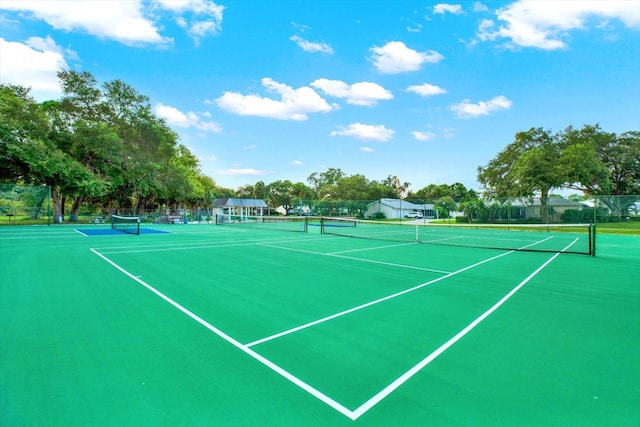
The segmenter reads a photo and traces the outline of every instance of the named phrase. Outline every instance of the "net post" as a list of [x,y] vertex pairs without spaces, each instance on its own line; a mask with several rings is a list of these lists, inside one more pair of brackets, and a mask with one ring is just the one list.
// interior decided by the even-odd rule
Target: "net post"
[[594,224],[590,224],[589,237],[591,256],[595,257],[596,255],[596,223],[592,223]]

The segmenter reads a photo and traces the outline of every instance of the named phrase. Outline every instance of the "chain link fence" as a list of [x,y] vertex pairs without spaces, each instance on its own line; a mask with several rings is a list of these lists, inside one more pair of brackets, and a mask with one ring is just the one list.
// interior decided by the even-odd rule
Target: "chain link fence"
[[[606,196],[571,198],[552,197],[544,199],[535,197],[515,199],[476,200],[457,202],[450,199],[437,201],[414,199],[345,200],[312,200],[294,199],[289,207],[271,207],[270,214],[309,216],[348,217],[367,219],[410,221],[442,221],[466,223],[556,223],[577,224],[640,221],[640,195]],[[160,207],[155,209],[142,209],[82,206],[78,213],[73,215],[66,214],[54,219],[51,192],[49,186],[30,186],[10,184],[0,184],[0,225],[17,224],[90,223],[109,223],[111,215],[138,216],[146,223],[212,222],[216,213],[213,206],[192,209]],[[64,212],[69,212],[68,206]]]
[[539,223],[561,224],[606,223],[628,221],[640,221],[640,194],[626,196],[607,196],[585,197],[579,200],[556,197],[488,200],[475,200],[460,202],[450,201],[434,201],[411,199],[383,199],[371,201],[330,201],[296,200],[293,207],[287,214],[302,215],[335,216],[346,216],[365,219],[428,220],[441,220],[465,223],[528,223],[532,224]]

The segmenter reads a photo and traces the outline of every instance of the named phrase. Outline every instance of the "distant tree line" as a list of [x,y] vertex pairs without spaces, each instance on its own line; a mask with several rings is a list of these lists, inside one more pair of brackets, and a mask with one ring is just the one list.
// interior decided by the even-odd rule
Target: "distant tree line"
[[619,135],[605,132],[597,125],[586,125],[580,129],[569,128],[557,133],[537,128],[515,134],[515,140],[486,165],[478,168],[478,180],[486,188],[482,196],[460,183],[436,185],[431,184],[415,192],[408,190],[411,184],[391,175],[382,181],[371,180],[360,174],[347,175],[338,167],[312,173],[305,183],[280,180],[267,184],[261,181],[234,189],[219,187],[212,178],[203,174],[197,159],[187,147],[179,143],[178,135],[160,118],[153,113],[148,98],[120,80],[113,80],[100,85],[90,72],[59,71],[62,98],[40,103],[33,99],[28,88],[0,83],[0,182],[51,186],[55,219],[64,214],[78,215],[80,208],[105,211],[209,208],[216,197],[251,197],[265,199],[271,207],[283,206],[287,211],[303,200],[377,200],[381,198],[400,198],[423,203],[433,203],[442,213],[463,208],[471,218],[478,215],[490,202],[508,198],[530,198],[535,194],[547,198],[553,188],[575,189],[590,195],[634,196],[640,193],[640,131],[630,131]]

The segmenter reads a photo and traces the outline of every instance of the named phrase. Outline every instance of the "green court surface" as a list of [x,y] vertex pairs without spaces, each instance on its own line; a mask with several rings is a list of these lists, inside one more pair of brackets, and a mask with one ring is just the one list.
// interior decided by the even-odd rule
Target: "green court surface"
[[640,237],[597,235],[597,256],[547,252],[527,252],[352,238],[319,233],[321,228],[310,223],[306,233],[213,224],[143,225],[149,232],[138,235],[80,232],[72,226],[0,227],[0,426],[499,426],[640,426]]

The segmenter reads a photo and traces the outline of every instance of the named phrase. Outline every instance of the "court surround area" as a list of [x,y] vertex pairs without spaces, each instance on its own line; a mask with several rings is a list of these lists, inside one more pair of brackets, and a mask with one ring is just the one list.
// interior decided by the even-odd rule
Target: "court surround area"
[[[340,222],[264,223],[221,221],[217,224],[141,225],[139,235],[113,231],[109,225],[0,227],[0,425],[234,425],[321,426],[636,425],[640,417],[640,243],[639,237],[598,235],[596,256],[590,256],[575,230],[529,230],[513,248],[494,249],[468,240],[466,245],[416,243],[416,229],[409,227],[407,237],[344,236],[356,228]],[[457,240],[470,235],[429,228],[429,238]],[[534,245],[548,252],[519,250]]]

